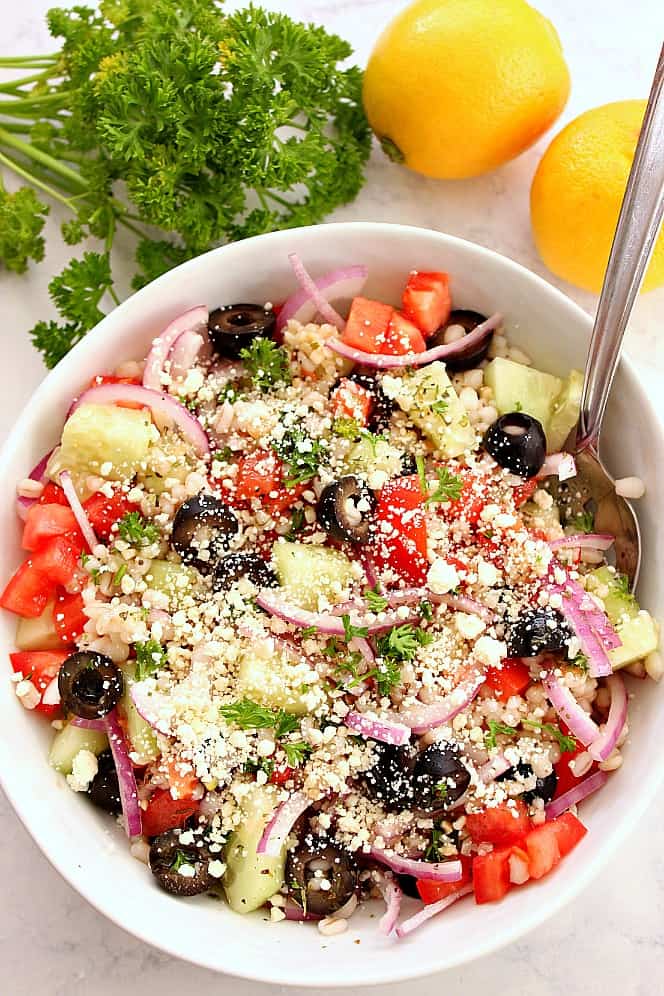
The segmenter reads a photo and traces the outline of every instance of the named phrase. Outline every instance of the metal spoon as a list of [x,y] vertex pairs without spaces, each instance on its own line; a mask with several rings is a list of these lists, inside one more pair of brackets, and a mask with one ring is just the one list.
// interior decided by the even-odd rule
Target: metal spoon
[[572,431],[564,448],[575,456],[578,474],[569,484],[569,489],[586,494],[595,507],[595,531],[615,535],[616,568],[628,577],[633,588],[636,583],[640,566],[641,548],[638,521],[630,504],[616,493],[614,481],[602,463],[598,452],[601,427],[628,320],[655,242],[664,211],[664,46],[661,51],[624,197],[600,296],[586,364],[578,425]]

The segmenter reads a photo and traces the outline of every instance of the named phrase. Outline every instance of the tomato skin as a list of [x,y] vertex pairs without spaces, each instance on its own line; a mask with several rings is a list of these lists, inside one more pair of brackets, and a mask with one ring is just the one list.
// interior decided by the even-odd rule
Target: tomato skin
[[286,765],[281,766],[276,766],[270,775],[268,781],[272,784],[279,786],[283,785],[290,781],[294,778],[296,773],[294,769]]
[[45,484],[42,494],[38,500],[39,504],[57,504],[69,507],[69,503],[61,487],[50,481]]
[[340,340],[350,347],[366,352],[377,354],[386,352],[385,345],[388,328],[394,309],[384,303],[359,296],[353,299],[345,327]]
[[53,612],[54,626],[63,644],[74,644],[81,635],[88,619],[83,610],[84,602],[80,593],[69,594],[65,592],[57,595]]
[[521,801],[516,799],[514,806],[505,804],[491,808],[487,808],[477,813],[469,813],[466,817],[466,827],[474,843],[493,843],[497,848],[519,843],[529,831],[531,825],[526,805]]
[[50,599],[54,595],[55,586],[44,574],[36,570],[30,557],[22,564],[10,579],[0,597],[0,606],[5,609],[25,618],[36,618],[41,615]]
[[475,899],[477,905],[501,900],[511,888],[509,863],[512,847],[499,849],[484,855],[479,855],[474,858],[472,864],[472,876]]
[[534,879],[538,879],[547,874],[560,862],[561,858],[556,831],[551,824],[545,823],[531,830],[525,838],[525,848],[528,855],[528,868],[530,876]]
[[512,497],[516,508],[519,508],[529,500],[538,486],[538,482],[534,477],[513,488],[512,493]]
[[[99,374],[92,378],[89,385],[90,388],[109,384],[122,384],[139,385],[143,382],[138,378],[124,377],[120,377],[113,375],[103,375]],[[130,409],[141,410],[146,406],[134,401],[115,401],[116,407],[122,407]]]
[[381,350],[383,354],[400,355],[411,352],[419,353],[426,351],[426,343],[419,329],[401,313],[394,310],[385,334],[385,342]]
[[519,658],[506,658],[502,663],[502,668],[489,667],[486,672],[485,683],[493,692],[495,697],[502,701],[506,701],[512,696],[521,694],[531,683],[530,672],[526,664]]
[[476,527],[480,521],[481,514],[487,503],[487,481],[474,475],[470,475],[464,479],[460,496],[456,500],[451,502],[442,513],[447,521],[463,520]]
[[[51,651],[25,651],[12,653],[9,656],[14,672],[22,674],[24,678],[28,678],[42,695],[57,675],[64,660],[69,656],[67,652]],[[54,717],[60,713],[60,705],[40,702],[33,711],[38,712],[48,717]]]
[[44,543],[33,555],[30,560],[37,572],[48,579],[51,585],[60,585],[70,592],[81,590],[87,580],[87,574],[81,569],[79,561],[84,545],[84,541],[80,533],[67,533],[53,538]]
[[[577,778],[570,767],[570,762],[587,749],[577,741],[577,748],[572,752],[567,752],[563,753],[560,759],[554,766],[557,778],[556,792],[552,798],[557,799],[569,790],[579,784],[580,778]],[[586,777],[591,774],[598,767],[595,761],[582,777]],[[561,731],[566,735],[570,735],[569,728],[561,721],[559,724]]]
[[130,501],[125,493],[117,490],[110,499],[101,492],[97,492],[85,501],[84,506],[87,516],[96,534],[100,540],[106,541],[110,539],[113,525],[126,514],[139,508],[137,504]]
[[240,459],[235,485],[235,496],[242,501],[267,495],[272,491],[276,491],[280,488],[282,476],[282,463],[274,452],[270,450],[259,449]]
[[373,400],[369,391],[360,384],[347,378],[342,378],[329,396],[329,402],[332,413],[335,418],[347,418],[355,420],[361,428],[367,424],[373,404]]
[[168,789],[158,789],[151,797],[145,810],[142,814],[142,827],[144,835],[151,837],[156,836],[169,830],[184,826],[187,820],[198,811],[199,803],[191,799],[174,799]]
[[188,768],[182,772],[180,763],[171,761],[167,764],[167,774],[169,786],[169,790],[172,797],[178,800],[187,799],[191,799],[194,792],[200,783],[192,768]]
[[470,884],[472,876],[472,860],[469,856],[462,855],[460,858],[462,866],[462,877],[458,882],[452,883],[447,883],[422,879],[418,879],[416,884],[420,897],[425,904],[434,903],[458,891],[462,888]]
[[416,585],[423,585],[428,571],[426,525],[423,507],[424,498],[418,474],[389,480],[384,486],[379,497],[376,511],[377,535],[374,552],[379,569],[389,567],[405,579]]
[[79,528],[72,510],[58,503],[42,504],[36,502],[28,510],[25,522],[22,540],[22,547],[28,551],[35,551],[47,541],[52,538],[70,532],[75,533]]
[[576,816],[569,812],[560,816],[548,824],[555,831],[561,858],[565,857],[587,833],[587,829]]
[[448,274],[443,272],[415,272],[410,275],[403,293],[402,305],[405,317],[411,321],[427,336],[432,334],[448,320],[451,310],[451,299]]

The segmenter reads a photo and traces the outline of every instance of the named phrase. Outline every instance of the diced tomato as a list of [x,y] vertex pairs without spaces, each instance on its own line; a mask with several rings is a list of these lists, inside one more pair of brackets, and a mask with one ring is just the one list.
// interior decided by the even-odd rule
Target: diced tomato
[[466,829],[475,843],[491,843],[498,847],[502,847],[520,842],[528,832],[531,826],[527,808],[523,802],[518,800],[513,804],[505,804],[495,807],[489,807],[477,813],[468,813],[466,817]]
[[512,493],[512,497],[516,508],[520,507],[531,498],[534,492],[538,488],[538,483],[536,479],[532,478],[513,488]]
[[458,882],[452,883],[446,883],[422,879],[417,881],[417,888],[422,901],[426,904],[434,903],[450,895],[455,893],[470,883],[472,876],[472,859],[464,855],[460,858],[462,866],[462,877]]
[[[579,779],[574,773],[570,766],[570,762],[587,749],[581,744],[577,743],[576,751],[563,753],[559,761],[555,764],[554,768],[557,778],[557,784],[554,798],[558,798],[574,787],[579,784]],[[593,762],[592,766],[584,772],[583,778],[594,771],[596,767],[596,762]],[[564,723],[560,722],[559,724],[561,731],[568,736],[570,732]]]
[[121,491],[116,491],[110,498],[98,491],[85,501],[84,508],[91,524],[98,538],[104,541],[108,541],[111,535],[112,526],[127,513],[137,510],[139,506],[129,500],[126,494]]
[[545,823],[531,830],[525,838],[525,846],[528,856],[528,870],[532,878],[538,879],[549,873],[561,860],[561,856],[558,843],[557,834],[551,823]]
[[[112,375],[96,375],[90,382],[89,387],[95,387],[110,384],[127,384],[140,385],[142,381],[138,378],[124,377],[120,377]],[[146,406],[142,405],[138,402],[130,401],[118,401],[114,403],[119,407],[140,410]]]
[[307,490],[308,484],[298,484],[289,488],[281,484],[273,493],[263,497],[262,502],[264,508],[272,516],[279,515],[286,511],[290,510],[294,502],[300,498],[303,493]]
[[341,336],[342,342],[356,349],[375,354],[386,352],[385,347],[388,328],[394,309],[390,306],[377,301],[358,296],[353,300],[344,330]]
[[330,395],[329,401],[332,414],[336,418],[346,418],[355,420],[361,427],[367,424],[373,403],[371,393],[360,384],[348,378],[342,378]]
[[142,814],[142,825],[143,833],[149,837],[153,837],[172,829],[184,826],[187,820],[198,811],[199,803],[191,799],[174,799],[169,790],[158,790],[151,796],[146,809]]
[[273,784],[281,786],[293,779],[295,775],[295,769],[285,765],[279,765],[274,768],[269,777],[268,781]]
[[31,557],[21,565],[9,581],[0,597],[0,606],[5,609],[25,618],[37,618],[44,610],[47,603],[54,593],[55,585],[34,567]]
[[69,592],[80,591],[87,580],[87,576],[80,566],[80,556],[84,547],[84,541],[80,533],[68,533],[60,536],[56,536],[41,545],[40,549],[33,554],[30,560],[35,570],[52,584],[62,586]]
[[30,551],[35,551],[46,541],[54,537],[70,532],[76,532],[78,527],[75,517],[70,508],[56,503],[50,504],[42,504],[35,502],[29,509],[26,517],[22,541],[23,549]]
[[479,855],[474,858],[472,864],[472,878],[476,904],[500,901],[511,888],[510,877],[509,860],[512,849],[508,847],[499,849],[484,855]]
[[506,658],[502,663],[502,668],[489,667],[486,672],[485,683],[493,691],[495,696],[502,701],[507,701],[511,696],[519,695],[527,688],[531,681],[529,667],[519,658]]
[[[42,695],[57,676],[61,665],[68,656],[67,652],[35,651],[27,651],[25,652],[16,652],[9,655],[14,672],[22,674],[23,678],[29,679]],[[60,704],[47,704],[40,702],[33,710],[48,716],[56,716],[60,711]]]
[[200,783],[192,768],[184,768],[181,762],[176,762],[172,761],[167,764],[167,776],[171,795],[175,798],[180,800],[190,798]]
[[403,294],[403,312],[425,335],[431,335],[446,322],[451,311],[451,299],[448,274],[441,272],[415,272],[410,275]]
[[244,500],[267,495],[272,491],[278,491],[281,485],[282,477],[282,463],[272,450],[259,449],[240,459],[235,485],[235,493],[237,498]]
[[426,348],[426,343],[419,329],[401,313],[394,310],[385,334],[385,343],[380,352],[393,355],[401,355],[411,352],[424,352]]
[[49,480],[46,484],[39,499],[39,504],[57,504],[69,507],[69,503],[62,488]]
[[88,618],[83,611],[84,602],[80,593],[62,593],[57,596],[53,611],[54,626],[60,638],[64,644],[74,644],[83,631]]
[[561,858],[566,856],[579,842],[588,833],[587,829],[576,816],[571,813],[566,813],[551,821],[548,825],[555,831]]
[[474,526],[478,524],[482,512],[488,501],[488,484],[485,478],[471,475],[464,479],[460,496],[449,504],[443,513],[447,520],[452,521],[462,519]]
[[377,537],[374,549],[377,565],[382,568],[389,567],[403,578],[417,585],[423,584],[428,570],[427,551],[427,536],[421,485],[418,474],[389,480],[381,491],[376,509]]

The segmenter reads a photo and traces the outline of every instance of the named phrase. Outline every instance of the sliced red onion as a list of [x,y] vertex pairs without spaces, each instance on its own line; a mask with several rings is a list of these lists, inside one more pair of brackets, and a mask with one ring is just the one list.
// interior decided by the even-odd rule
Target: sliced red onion
[[271,819],[266,826],[256,849],[257,854],[263,854],[269,857],[278,857],[296,821],[312,804],[311,800],[301,791],[296,791],[288,799],[277,807]]
[[210,448],[208,439],[200,423],[186,408],[170,395],[138,385],[130,384],[105,384],[87,389],[73,404],[72,412],[83,404],[114,404],[120,402],[136,403],[149,408],[153,414],[162,416],[173,422],[188,441],[192,443],[198,455],[204,458],[209,456]]
[[78,728],[92,730],[100,732],[106,732],[106,725],[104,719],[96,719],[90,720],[82,718],[83,717],[74,716],[71,721],[71,725]]
[[555,662],[551,661],[553,668],[542,678],[542,683],[549,699],[555,711],[569,728],[574,737],[581,741],[584,746],[588,746],[597,740],[599,733],[599,728],[589,715],[581,707],[567,687],[555,673]]
[[582,533],[569,535],[549,542],[549,544],[552,550],[575,548],[586,548],[604,551],[609,549],[614,542],[615,537],[609,534],[603,534]]
[[489,784],[512,767],[511,763],[507,759],[503,754],[498,754],[480,767],[478,771],[479,776],[484,784]]
[[[41,483],[45,482],[45,474],[48,461],[53,451],[51,450],[44,456],[40,460],[27,476],[31,480]],[[27,497],[18,495],[16,499],[18,516],[23,520],[26,519],[28,511],[37,499]]]
[[[303,628],[315,627],[319,633],[344,637],[345,631],[342,619],[331,614],[313,612],[301,608],[285,601],[275,592],[265,589],[256,598],[257,604],[266,611],[291,624]],[[403,618],[395,612],[383,612],[377,618],[350,614],[350,622],[355,627],[366,627],[369,634],[377,633],[401,624],[418,621],[419,614],[412,614]]]
[[389,936],[396,926],[400,912],[403,892],[395,877],[390,872],[382,873],[376,873],[377,885],[386,904],[386,910],[379,923],[379,930],[384,936]]
[[612,666],[607,653],[598,635],[592,626],[587,616],[569,599],[562,598],[562,613],[571,624],[580,644],[582,651],[588,659],[589,674],[593,677],[606,676],[612,673]]
[[165,702],[164,696],[159,693],[150,693],[142,682],[135,682],[130,689],[130,697],[139,714],[148,724],[151,728],[164,735],[170,735],[170,723],[158,714],[157,707],[161,703]]
[[418,604],[423,601],[429,601],[436,604],[444,604],[454,610],[477,615],[489,623],[493,621],[495,615],[490,609],[479,602],[466,596],[453,595],[448,593],[440,594],[434,593],[429,589],[423,588],[408,588],[392,591],[387,596],[389,606]]
[[104,719],[105,726],[118,778],[120,796],[125,823],[126,832],[129,837],[140,835],[142,831],[142,822],[136,781],[125,737],[117,717],[116,710],[112,710]]
[[595,631],[608,649],[614,649],[622,645],[622,641],[605,613],[599,608],[594,600],[583,588],[579,583],[568,577],[565,586],[573,603],[586,615]]
[[77,495],[70,473],[65,470],[60,473],[59,480],[70,507],[88,547],[91,552],[98,543],[97,537],[85,511]]
[[374,663],[375,659],[375,655],[369,643],[365,638],[355,637],[348,643],[348,647],[351,651],[355,651],[360,653],[365,661],[370,664]]
[[209,355],[209,340],[205,334],[191,330],[187,330],[180,335],[175,342],[168,357],[171,377],[176,380],[184,379],[195,363],[205,357],[206,351]]
[[460,861],[455,859],[444,862],[431,863],[401,856],[392,851],[389,851],[370,846],[370,854],[373,859],[389,868],[398,874],[405,874],[420,879],[426,879],[430,881],[453,883],[459,881],[462,877],[462,866]]
[[45,705],[60,705],[61,699],[58,683],[58,679],[56,675],[51,681],[43,692],[41,701]]
[[604,785],[608,777],[606,772],[598,770],[549,804],[545,809],[546,820],[553,820],[565,812],[572,806],[577,804]]
[[359,559],[365,574],[366,581],[370,588],[375,589],[378,583],[378,579],[374,562],[372,556],[366,551],[362,550],[359,554]]
[[458,356],[481,344],[502,322],[502,316],[496,313],[479,325],[470,333],[454,343],[439,345],[420,353],[411,352],[399,355],[373,354],[356,349],[337,339],[331,338],[326,341],[326,345],[335,352],[356,363],[375,368],[388,369],[419,366],[439,360],[444,360]]
[[333,325],[341,331],[345,326],[345,321],[330,304],[327,298],[322,294],[317,285],[304,266],[297,253],[291,252],[288,257],[296,277],[302,288],[308,295],[316,307],[317,312],[325,322]]
[[628,698],[624,680],[620,674],[616,673],[607,677],[606,683],[611,695],[610,707],[605,728],[600,735],[588,748],[588,752],[595,761],[601,762],[606,760],[613,751],[625,725],[628,709]]
[[544,463],[537,476],[539,478],[550,476],[557,476],[561,482],[577,476],[577,472],[576,465],[573,457],[570,453],[562,452],[558,452],[547,456]]
[[310,912],[306,912],[299,907],[294,903],[287,901],[286,905],[283,909],[286,921],[301,922],[312,922],[319,921],[321,917]]
[[[321,296],[328,301],[338,299],[351,299],[360,294],[368,276],[368,268],[363,265],[355,265],[329,272],[313,281]],[[308,290],[302,288],[286,300],[279,312],[275,330],[280,331],[291,319],[306,325],[313,321],[320,310]]]
[[366,738],[397,746],[409,743],[411,732],[410,728],[400,723],[389,720],[383,720],[353,711],[346,715],[344,724]]
[[477,694],[484,681],[484,675],[476,675],[470,679],[463,681],[448,695],[441,700],[432,703],[413,706],[394,715],[395,720],[409,727],[413,733],[419,735],[444,724],[453,718],[470,704]]
[[200,305],[188,310],[173,320],[153,342],[151,349],[147,356],[143,375],[143,386],[157,392],[163,389],[162,378],[165,363],[174,344],[183,333],[189,331],[196,331],[203,326],[207,326],[208,318],[208,310],[206,306]]
[[434,903],[426,904],[414,915],[401,923],[396,930],[397,936],[401,939],[407,936],[430,919],[443,911],[461,898],[472,893],[473,889],[472,885],[467,885],[457,891]]

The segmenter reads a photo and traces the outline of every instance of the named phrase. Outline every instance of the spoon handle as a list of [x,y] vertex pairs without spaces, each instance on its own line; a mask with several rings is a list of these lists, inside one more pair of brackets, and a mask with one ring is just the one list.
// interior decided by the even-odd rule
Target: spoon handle
[[577,439],[577,449],[589,447],[596,450],[600,430],[627,323],[655,242],[664,211],[664,45],[661,51],[624,197],[600,296],[587,359]]

